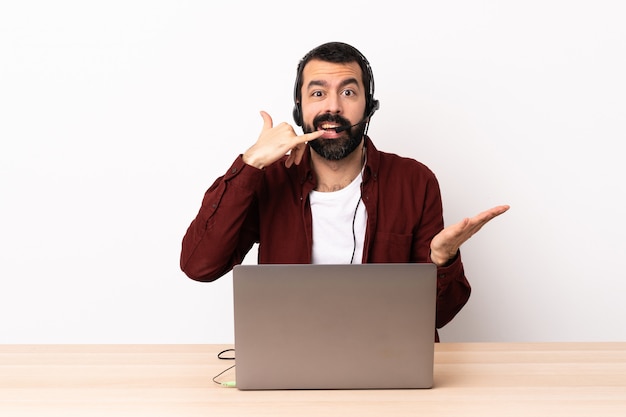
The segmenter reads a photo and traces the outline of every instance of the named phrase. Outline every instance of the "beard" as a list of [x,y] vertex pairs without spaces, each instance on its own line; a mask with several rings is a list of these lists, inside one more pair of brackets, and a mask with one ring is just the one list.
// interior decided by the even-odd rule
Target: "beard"
[[[309,146],[318,154],[322,157],[328,160],[335,161],[341,160],[353,152],[360,144],[364,135],[366,123],[362,123],[344,131],[342,136],[334,139],[327,139],[319,138],[308,142]],[[305,124],[303,126],[304,133],[310,133],[317,130],[320,124],[326,122],[338,123],[342,126],[351,126],[351,123],[346,119],[338,115],[327,114],[316,117],[313,121],[313,126]]]

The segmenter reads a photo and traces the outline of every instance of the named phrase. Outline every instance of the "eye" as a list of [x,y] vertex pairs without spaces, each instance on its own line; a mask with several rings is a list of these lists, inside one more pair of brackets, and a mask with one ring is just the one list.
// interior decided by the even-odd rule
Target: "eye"
[[349,97],[354,96],[356,93],[353,91],[355,90],[347,89],[342,92],[342,93],[344,96]]
[[311,92],[311,97],[322,97],[323,95],[322,91],[318,90]]

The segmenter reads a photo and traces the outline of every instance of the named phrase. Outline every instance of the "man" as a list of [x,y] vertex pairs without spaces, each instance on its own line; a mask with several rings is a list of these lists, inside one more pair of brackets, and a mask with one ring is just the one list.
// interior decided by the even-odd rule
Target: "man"
[[374,81],[369,63],[359,51],[346,43],[330,42],[311,50],[299,63],[294,91],[294,117],[296,124],[303,127],[304,134],[298,136],[291,125],[284,123],[274,126],[270,115],[262,111],[263,128],[255,144],[237,158],[225,175],[217,179],[205,194],[200,210],[188,229],[182,241],[181,268],[190,278],[201,281],[212,281],[224,275],[241,262],[254,243],[259,243],[258,263],[378,263],[433,262],[438,268],[437,328],[443,327],[458,313],[468,300],[471,288],[465,276],[459,249],[461,245],[490,220],[508,210],[509,206],[498,206],[444,229],[440,190],[436,177],[426,166],[414,160],[378,151],[367,134],[370,118],[380,105],[374,97]]

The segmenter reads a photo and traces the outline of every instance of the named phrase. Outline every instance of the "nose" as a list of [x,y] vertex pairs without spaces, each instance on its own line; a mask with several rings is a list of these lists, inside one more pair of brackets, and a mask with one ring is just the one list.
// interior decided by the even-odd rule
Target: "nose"
[[325,105],[326,105],[326,107],[325,112],[333,114],[340,114],[342,110],[341,96],[336,93],[332,93],[334,94],[328,94]]

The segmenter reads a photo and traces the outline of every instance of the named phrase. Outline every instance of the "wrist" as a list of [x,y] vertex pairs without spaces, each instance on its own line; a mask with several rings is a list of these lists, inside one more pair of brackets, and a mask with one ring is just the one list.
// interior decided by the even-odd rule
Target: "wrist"
[[255,168],[259,169],[263,169],[264,165],[257,160],[256,160],[252,157],[251,157],[247,152],[242,155],[242,159],[244,163]]
[[458,250],[451,254],[447,254],[443,255],[431,250],[430,257],[432,262],[438,267],[445,267],[450,265],[457,259],[458,255]]

